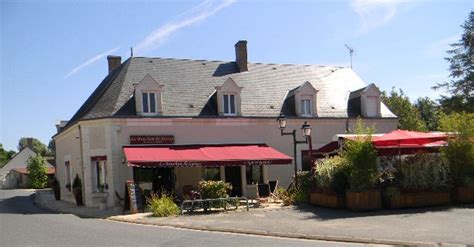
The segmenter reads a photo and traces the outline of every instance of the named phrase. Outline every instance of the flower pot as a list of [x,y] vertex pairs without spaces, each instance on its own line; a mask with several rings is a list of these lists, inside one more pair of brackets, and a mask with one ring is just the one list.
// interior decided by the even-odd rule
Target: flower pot
[[310,192],[310,203],[314,205],[325,207],[334,208],[345,208],[345,197],[340,195],[321,192]]
[[473,203],[474,201],[474,187],[455,187],[452,192],[452,195],[454,202],[459,203]]
[[381,209],[382,205],[381,194],[379,190],[371,190],[369,191],[355,192],[347,191],[346,194],[346,204],[347,208],[348,208],[355,211],[364,211]]
[[386,206],[391,209],[406,208],[419,207],[432,206],[445,205],[451,203],[449,192],[420,192],[418,193],[402,193],[393,197],[387,198],[387,202]]

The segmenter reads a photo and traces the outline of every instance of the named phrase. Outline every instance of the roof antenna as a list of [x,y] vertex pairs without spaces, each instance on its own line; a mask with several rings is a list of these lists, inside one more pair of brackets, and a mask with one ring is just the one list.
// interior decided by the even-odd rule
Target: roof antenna
[[133,57],[133,47],[130,47],[131,57]]
[[352,60],[354,49],[353,49],[346,44],[345,43],[345,47],[349,50],[350,57],[350,61],[351,67],[352,69]]

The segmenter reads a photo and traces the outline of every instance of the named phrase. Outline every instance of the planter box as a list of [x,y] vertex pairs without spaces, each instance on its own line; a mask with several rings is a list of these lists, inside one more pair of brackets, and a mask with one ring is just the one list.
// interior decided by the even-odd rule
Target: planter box
[[456,203],[474,203],[474,187],[457,187],[452,190],[453,195],[453,198]]
[[346,204],[347,208],[348,208],[355,211],[364,211],[381,209],[382,207],[382,203],[381,194],[379,190],[370,190],[372,191],[354,192],[346,192]]
[[417,207],[432,206],[445,205],[451,203],[450,196],[450,192],[422,192],[420,193],[403,193],[399,195],[389,198],[387,198],[387,207],[391,209],[406,208]]
[[345,197],[334,194],[330,194],[319,192],[310,192],[310,203],[314,205],[325,207],[334,208],[345,208]]

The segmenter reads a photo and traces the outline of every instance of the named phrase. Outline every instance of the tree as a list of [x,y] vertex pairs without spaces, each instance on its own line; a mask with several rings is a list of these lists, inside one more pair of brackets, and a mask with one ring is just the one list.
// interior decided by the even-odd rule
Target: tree
[[406,130],[422,131],[426,130],[426,125],[422,119],[420,113],[416,107],[412,105],[408,97],[404,93],[400,88],[398,93],[393,87],[391,91],[388,96],[385,90],[382,94],[382,100],[393,113],[399,117],[398,128]]
[[28,161],[28,167],[27,165],[29,183],[31,188],[37,189],[41,189],[46,187],[47,185],[47,179],[48,179],[47,175],[46,160],[39,154],[30,158]]
[[7,151],[4,149],[2,144],[0,144],[0,168],[6,165],[12,158],[15,154],[15,152],[13,151]]
[[442,112],[441,107],[434,101],[427,97],[423,98],[419,97],[421,98],[418,98],[414,105],[418,110],[420,114],[421,119],[424,121],[428,130],[433,131],[438,130],[439,124],[439,120],[441,116]]
[[48,151],[49,155],[54,156],[55,154],[55,143],[54,139],[51,139],[48,144]]
[[451,49],[446,52],[451,56],[445,58],[449,64],[450,76],[451,80],[447,82],[437,84],[433,89],[446,88],[449,95],[442,95],[440,101],[443,108],[447,113],[465,111],[472,113],[474,112],[474,10],[471,10],[467,19],[463,25],[460,26],[464,29],[464,31],[459,42],[451,44]]
[[[47,146],[37,139],[36,138],[32,138],[33,150],[35,153],[40,154],[43,156],[47,156],[48,154],[48,150]],[[27,146],[27,139],[29,138],[24,137],[19,140],[18,149],[19,151],[23,149],[23,148]]]

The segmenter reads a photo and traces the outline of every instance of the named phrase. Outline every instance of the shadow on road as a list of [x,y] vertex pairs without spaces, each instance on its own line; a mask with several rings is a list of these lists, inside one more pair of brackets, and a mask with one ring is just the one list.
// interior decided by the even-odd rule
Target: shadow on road
[[37,214],[55,214],[55,212],[37,207],[33,202],[34,200],[32,195],[23,195],[19,196],[16,196],[5,198],[0,199],[0,214],[22,214],[26,215]]
[[446,212],[450,211],[455,208],[474,208],[474,204],[442,206],[432,207],[410,208],[405,209],[387,210],[370,211],[362,212],[354,212],[347,209],[335,209],[320,207],[308,204],[301,204],[296,207],[299,211],[308,213],[312,213],[312,216],[307,217],[307,219],[330,220],[348,218],[368,217],[392,215],[399,215],[402,217],[410,217],[414,215],[432,212],[446,211]]

